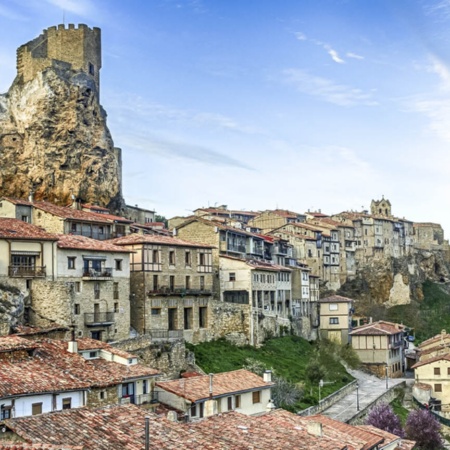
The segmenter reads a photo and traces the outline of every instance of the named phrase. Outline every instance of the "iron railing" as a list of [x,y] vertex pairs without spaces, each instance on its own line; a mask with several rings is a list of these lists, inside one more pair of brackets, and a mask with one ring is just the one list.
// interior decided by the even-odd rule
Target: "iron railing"
[[203,287],[199,289],[193,289],[180,286],[160,286],[155,289],[148,291],[148,295],[180,295],[178,296],[197,295],[212,295],[212,289]]
[[111,278],[112,276],[112,268],[103,268],[99,270],[93,269],[85,269],[83,272],[83,278],[92,279],[107,278]]
[[150,393],[137,395],[132,395],[126,396],[119,398],[119,404],[123,405],[124,404],[130,404],[130,403],[138,405],[152,404],[159,403],[158,392],[155,391]]
[[9,276],[18,278],[23,277],[29,278],[44,277],[46,276],[46,266],[26,266],[14,265],[9,267]]

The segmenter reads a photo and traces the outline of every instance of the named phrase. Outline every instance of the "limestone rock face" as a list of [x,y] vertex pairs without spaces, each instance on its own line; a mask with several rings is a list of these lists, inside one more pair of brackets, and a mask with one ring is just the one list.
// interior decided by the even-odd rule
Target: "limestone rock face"
[[72,194],[86,202],[108,206],[118,212],[124,205],[121,190],[121,160],[120,149],[115,148],[109,131],[106,124],[106,113],[99,104],[97,88],[91,77],[81,71],[76,71],[65,65],[53,66],[39,73],[31,80],[24,83],[17,78],[6,95],[0,95],[0,196],[8,196],[26,198],[32,190],[36,200],[45,199],[58,204],[68,204]]
[[1,283],[0,284],[0,336],[9,334],[10,328],[16,326],[22,318],[24,310],[24,294],[17,288],[5,285]]

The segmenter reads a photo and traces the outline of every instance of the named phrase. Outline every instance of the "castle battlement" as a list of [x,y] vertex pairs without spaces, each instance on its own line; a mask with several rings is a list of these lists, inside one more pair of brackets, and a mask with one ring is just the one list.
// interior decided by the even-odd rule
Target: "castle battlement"
[[70,24],[66,27],[63,23],[59,25],[46,28],[41,35],[18,48],[17,53],[17,75],[19,80],[24,83],[30,81],[40,72],[52,66],[57,62],[63,62],[69,64],[73,70],[80,70],[93,77],[99,92],[99,72],[101,68],[101,32],[100,28],[96,27],[91,28],[84,24]]

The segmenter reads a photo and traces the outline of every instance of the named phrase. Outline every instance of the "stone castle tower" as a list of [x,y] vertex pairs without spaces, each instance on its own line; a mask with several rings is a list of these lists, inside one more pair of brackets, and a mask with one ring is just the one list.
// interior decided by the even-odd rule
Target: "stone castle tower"
[[391,208],[391,204],[389,200],[388,199],[384,199],[384,195],[381,200],[372,200],[371,203],[371,214],[374,215],[379,215],[387,217],[391,217],[392,215]]
[[17,49],[17,81],[25,83],[34,79],[37,74],[49,67],[59,67],[82,71],[92,77],[99,93],[100,83],[99,74],[101,67],[101,30],[95,27],[91,29],[86,25],[80,23],[76,29],[75,24],[69,24],[67,29],[63,24],[45,29],[41,35]]

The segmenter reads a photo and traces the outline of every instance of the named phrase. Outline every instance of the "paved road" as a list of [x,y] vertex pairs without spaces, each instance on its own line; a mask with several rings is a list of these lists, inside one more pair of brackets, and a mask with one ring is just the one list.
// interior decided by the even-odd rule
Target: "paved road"
[[[332,418],[345,423],[358,413],[357,404],[359,400],[360,411],[386,392],[386,380],[378,378],[358,370],[354,370],[348,369],[348,372],[358,380],[358,392],[355,390],[321,413]],[[394,379],[388,378],[388,389],[404,381],[413,383],[413,379],[398,378]]]

